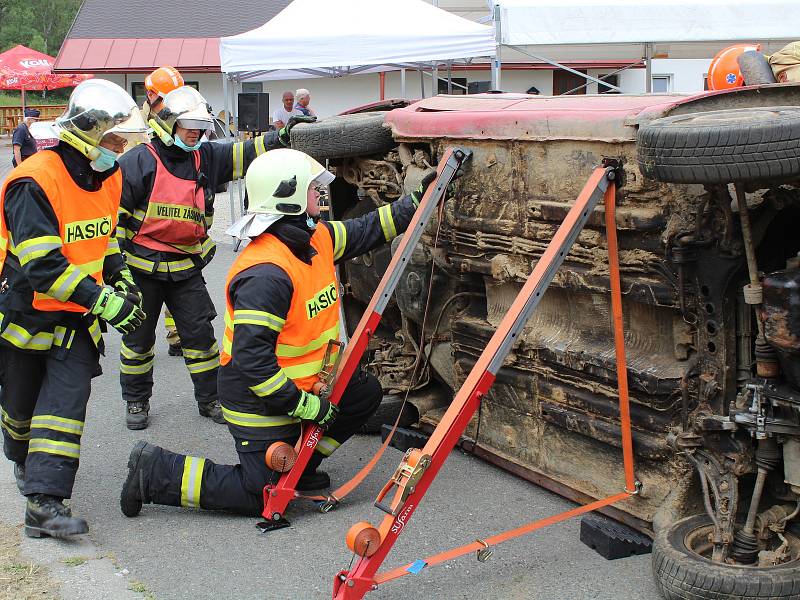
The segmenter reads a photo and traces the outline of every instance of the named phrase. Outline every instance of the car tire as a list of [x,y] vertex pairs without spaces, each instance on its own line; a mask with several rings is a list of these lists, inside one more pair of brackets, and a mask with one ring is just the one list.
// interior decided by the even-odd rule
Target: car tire
[[407,403],[403,409],[403,396],[399,395],[390,394],[384,396],[381,403],[376,411],[361,428],[361,433],[379,433],[384,424],[393,425],[401,409],[404,411],[397,426],[404,427],[414,424],[418,421],[418,415],[415,407],[411,403]]
[[384,112],[369,112],[329,117],[314,123],[299,123],[290,130],[291,148],[307,153],[319,161],[330,159],[383,153],[395,147],[397,143],[393,140],[391,130],[384,126]]
[[784,600],[796,600],[800,598],[800,572],[797,560],[771,567],[755,567],[714,563],[687,547],[687,540],[702,539],[702,531],[713,526],[705,513],[680,520],[657,532],[652,549],[652,568],[657,585],[665,600],[759,600],[763,599]]
[[639,168],[644,176],[662,182],[692,184],[721,184],[757,180],[787,180],[800,177],[800,107],[757,107],[675,115],[658,119],[640,127],[637,138]]

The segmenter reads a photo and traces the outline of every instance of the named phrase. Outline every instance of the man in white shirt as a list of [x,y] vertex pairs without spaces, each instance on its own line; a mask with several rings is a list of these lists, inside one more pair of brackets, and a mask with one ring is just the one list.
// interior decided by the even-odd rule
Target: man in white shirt
[[295,97],[293,91],[285,91],[282,96],[282,106],[275,110],[273,114],[273,124],[276,130],[280,130],[281,128],[285,127],[292,115],[301,115],[302,113],[298,110],[294,108],[294,103]]

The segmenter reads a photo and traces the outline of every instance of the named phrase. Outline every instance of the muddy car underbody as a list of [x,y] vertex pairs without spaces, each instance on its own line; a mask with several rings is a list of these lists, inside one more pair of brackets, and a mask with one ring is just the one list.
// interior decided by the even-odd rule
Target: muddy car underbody
[[[435,427],[594,168],[605,158],[622,159],[626,178],[617,195],[617,220],[636,471],[641,493],[609,510],[612,516],[650,534],[688,515],[705,515],[718,526],[701,530],[694,552],[718,563],[790,568],[798,580],[796,537],[777,549],[767,538],[786,523],[798,500],[800,460],[800,390],[794,364],[800,345],[794,272],[800,247],[800,188],[796,177],[744,181],[758,268],[763,275],[768,347],[756,345],[756,314],[741,292],[749,281],[745,250],[733,185],[661,183],[643,175],[637,163],[637,132],[656,118],[727,109],[800,105],[800,86],[768,86],[694,96],[572,96],[548,98],[508,95],[436,97],[384,114],[396,146],[385,152],[330,160],[338,177],[331,190],[334,218],[353,217],[413,190],[449,145],[471,149],[473,162],[436,222],[430,225],[398,287],[396,303],[371,346],[369,365],[390,395],[408,395],[415,409],[402,417],[425,430]],[[616,374],[602,205],[597,208],[537,309],[468,430],[465,448],[530,480],[580,502],[612,495],[623,488]],[[356,259],[343,268],[348,322],[355,324],[390,258],[388,247]],[[747,540],[733,540],[734,522],[741,523],[749,509],[759,466],[765,471],[756,535],[766,556],[747,559]],[[766,379],[756,376],[756,356],[780,375]],[[414,363],[420,352],[424,358],[412,381]]]

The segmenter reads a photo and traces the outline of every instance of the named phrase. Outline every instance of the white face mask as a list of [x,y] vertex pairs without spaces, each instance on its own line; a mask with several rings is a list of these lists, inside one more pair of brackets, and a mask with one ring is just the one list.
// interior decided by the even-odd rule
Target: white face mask
[[99,151],[100,155],[89,163],[92,169],[98,172],[104,172],[113,168],[116,163],[118,156],[118,154],[108,149],[101,146],[95,147]]

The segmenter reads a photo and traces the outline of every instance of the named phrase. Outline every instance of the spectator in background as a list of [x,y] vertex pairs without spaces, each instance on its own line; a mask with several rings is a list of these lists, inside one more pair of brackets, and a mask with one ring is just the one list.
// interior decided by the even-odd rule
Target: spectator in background
[[304,113],[294,107],[295,96],[293,92],[289,91],[285,91],[282,95],[282,106],[273,112],[273,124],[276,130],[279,130],[285,127],[292,115],[300,115]]
[[24,111],[24,117],[22,122],[14,131],[12,140],[13,152],[12,163],[15,167],[30,156],[37,152],[36,142],[28,127],[40,116],[40,111],[32,108],[26,108]]
[[310,99],[310,92],[306,89],[302,88],[297,90],[295,94],[296,102],[294,108],[301,114],[307,116],[317,116],[315,111],[309,107]]

